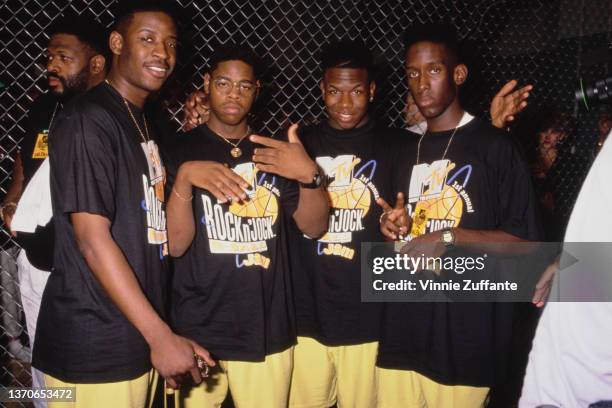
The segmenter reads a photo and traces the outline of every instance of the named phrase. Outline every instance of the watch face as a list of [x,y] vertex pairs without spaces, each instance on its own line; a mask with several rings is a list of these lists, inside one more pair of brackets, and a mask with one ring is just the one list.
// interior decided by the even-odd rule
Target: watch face
[[317,185],[315,186],[321,186],[323,180],[321,174],[317,173],[314,177],[313,179],[313,183]]
[[449,244],[453,243],[453,234],[449,231],[444,231],[442,234],[442,241],[445,243]]

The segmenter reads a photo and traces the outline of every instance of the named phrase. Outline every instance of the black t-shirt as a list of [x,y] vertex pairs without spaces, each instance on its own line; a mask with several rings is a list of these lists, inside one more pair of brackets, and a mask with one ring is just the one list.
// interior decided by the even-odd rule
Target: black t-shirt
[[[57,119],[50,145],[51,173],[51,188],[56,236],[54,267],[43,296],[38,324],[32,365],[48,374],[70,383],[96,383],[122,381],[135,378],[150,370],[150,351],[144,338],[119,310],[96,279],[79,250],[70,218],[71,213],[88,213],[100,215],[110,220],[112,237],[125,256],[145,295],[157,312],[163,316],[167,261],[167,238],[164,199],[164,173],[155,142],[144,143],[120,96],[112,87],[103,83],[71,102]],[[131,105],[132,112],[144,131],[140,110]],[[154,129],[149,129],[153,137]]]
[[[475,118],[457,130],[444,161],[441,157],[453,132],[428,132],[422,140],[419,164],[415,166],[418,140],[414,140],[402,154],[404,166],[398,173],[398,188],[405,193],[408,201],[406,206],[410,214],[426,211],[425,233],[453,227],[489,230],[499,229],[525,239],[538,239],[540,232],[537,216],[537,203],[526,164],[519,150],[506,134]],[[417,371],[439,383],[450,385],[490,386],[502,380],[511,332],[513,303],[426,303],[386,303],[379,347],[378,366],[385,368]]]
[[182,162],[194,160],[208,160],[226,164],[250,184],[248,201],[244,203],[222,204],[206,190],[195,188],[193,192],[193,205],[196,227],[195,237],[186,254],[175,260],[172,299],[172,322],[177,332],[196,341],[210,351],[214,357],[222,360],[263,361],[266,355],[282,351],[295,343],[295,328],[292,303],[287,244],[286,219],[292,216],[297,206],[299,191],[297,183],[256,169],[251,160],[255,146],[248,138],[240,142],[241,157],[233,158],[230,154],[231,146],[204,125],[180,136],[183,140],[177,141],[169,173],[171,179]]
[[[23,165],[24,181],[23,186],[24,190],[35,173],[48,155],[48,139],[50,135],[50,127],[63,107],[56,96],[49,92],[40,96],[32,105],[25,119],[25,124],[26,131],[20,145],[20,153]],[[25,251],[29,262],[39,269],[51,271],[53,256],[53,224],[51,220],[45,227],[37,226],[34,233],[18,232],[16,240]]]
[[382,303],[371,303],[361,302],[360,276],[361,254],[361,242],[378,242],[383,240],[379,227],[379,220],[382,210],[375,200],[380,196],[393,205],[392,176],[397,170],[395,159],[398,144],[409,137],[405,131],[376,127],[375,122],[371,121],[362,127],[351,130],[336,130],[325,123],[301,130],[300,138],[310,156],[314,158],[329,180],[327,188],[331,206],[327,233],[316,241],[306,237],[293,225],[291,237],[291,253],[298,335],[312,337],[324,344],[332,346],[356,344],[378,340]]

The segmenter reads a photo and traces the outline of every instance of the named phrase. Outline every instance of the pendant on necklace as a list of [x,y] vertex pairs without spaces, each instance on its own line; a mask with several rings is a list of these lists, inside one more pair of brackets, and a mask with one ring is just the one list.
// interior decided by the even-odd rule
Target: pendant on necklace
[[235,147],[231,149],[230,153],[232,157],[237,158],[241,156],[242,154],[242,152],[240,148],[239,147]]

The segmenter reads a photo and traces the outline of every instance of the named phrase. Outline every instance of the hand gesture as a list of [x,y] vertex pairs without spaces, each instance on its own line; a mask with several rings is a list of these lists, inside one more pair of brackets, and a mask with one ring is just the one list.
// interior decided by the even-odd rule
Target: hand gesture
[[500,128],[504,127],[510,122],[514,120],[516,114],[522,111],[527,105],[527,100],[529,96],[529,92],[533,89],[533,85],[527,85],[521,88],[514,90],[518,83],[516,80],[511,80],[503,86],[499,92],[494,97],[491,103],[490,112],[493,126]]
[[181,378],[185,374],[189,374],[196,385],[203,381],[197,366],[196,355],[202,358],[208,366],[212,367],[216,365],[215,361],[211,357],[208,351],[191,340],[170,332],[162,337],[157,341],[151,344],[151,361],[153,366],[166,381],[170,387],[177,389],[180,385],[177,379]]
[[258,136],[254,135],[250,136],[250,140],[255,143],[265,146],[264,148],[255,148],[253,159],[257,168],[266,172],[276,174],[280,176],[306,184],[311,183],[318,170],[316,163],[309,157],[299,139],[297,135],[298,124],[294,124],[289,128],[288,135],[288,142],[281,141],[262,136]]
[[209,117],[210,111],[208,104],[208,96],[204,91],[196,90],[188,96],[184,106],[183,129],[184,131],[188,131],[202,124],[207,123]]
[[556,274],[559,269],[559,265],[560,259],[558,258],[547,267],[538,281],[535,288],[534,294],[531,302],[539,308],[543,307],[548,299],[551,289],[554,278]]
[[401,192],[397,194],[396,204],[393,208],[383,199],[379,197],[376,201],[378,205],[382,207],[383,213],[380,219],[380,231],[385,237],[392,240],[396,240],[400,237],[407,235],[410,230],[412,220],[408,217],[407,212],[404,206],[404,195]]
[[[247,198],[245,190],[249,188],[249,184],[241,177],[229,168],[221,163],[210,161],[193,161],[184,163],[181,167],[176,180],[181,180],[185,177],[191,186],[188,187],[194,186],[208,191],[218,199],[222,204],[228,201],[241,202]],[[181,195],[190,195],[191,191],[184,191],[177,191]],[[182,183],[175,183],[175,188],[180,188],[176,186]]]

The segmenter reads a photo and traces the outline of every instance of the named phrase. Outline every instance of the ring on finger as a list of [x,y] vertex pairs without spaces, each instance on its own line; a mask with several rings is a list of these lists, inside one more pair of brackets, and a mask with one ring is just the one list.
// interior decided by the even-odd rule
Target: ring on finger
[[209,366],[203,358],[198,355],[194,353],[194,357],[196,361],[196,365],[199,371],[202,378],[206,378],[209,376],[210,368]]

